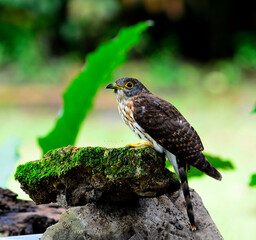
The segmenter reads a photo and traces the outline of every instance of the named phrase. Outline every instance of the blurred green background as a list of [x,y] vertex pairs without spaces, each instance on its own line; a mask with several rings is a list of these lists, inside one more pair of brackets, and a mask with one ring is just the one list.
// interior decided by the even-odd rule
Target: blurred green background
[[[42,1],[30,0],[0,0],[0,160],[2,176],[12,171],[6,183],[1,185],[18,193],[20,198],[27,198],[13,178],[16,165],[40,158],[42,152],[36,139],[46,135],[53,127],[62,105],[62,94],[83,67],[86,55],[96,50],[98,46],[114,38],[122,28],[151,18],[155,24],[143,33],[140,42],[129,52],[127,61],[113,73],[112,81],[122,77],[135,77],[142,81],[152,92],[173,103],[194,127],[202,139],[206,152],[231,160],[236,167],[234,171],[222,171],[223,181],[218,182],[208,177],[190,178],[190,186],[200,194],[206,207],[225,239],[256,239],[256,188],[249,187],[251,175],[256,172],[255,158],[256,138],[256,114],[252,114],[256,100],[256,4],[252,1],[243,4],[239,1],[177,0],[48,0]],[[137,138],[123,123],[118,113],[114,95],[101,86],[94,99],[93,107],[83,122],[75,146],[99,145],[109,147],[122,146],[128,143],[138,142]],[[91,83],[97,80],[91,78]]]

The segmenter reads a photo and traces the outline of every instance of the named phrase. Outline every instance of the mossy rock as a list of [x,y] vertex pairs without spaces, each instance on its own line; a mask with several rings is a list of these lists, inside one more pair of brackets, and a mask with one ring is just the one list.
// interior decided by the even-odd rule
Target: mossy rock
[[53,202],[57,201],[63,205],[68,206],[83,205],[89,202],[98,201],[125,201],[143,196],[152,197],[168,192],[173,192],[179,188],[179,183],[174,173],[169,172],[165,167],[165,157],[159,154],[153,149],[149,147],[135,148],[130,147],[114,148],[92,147],[85,147],[77,148],[69,145],[68,147],[52,150],[43,156],[41,160],[33,161],[18,166],[15,175],[15,179],[21,183],[21,187],[37,204]]

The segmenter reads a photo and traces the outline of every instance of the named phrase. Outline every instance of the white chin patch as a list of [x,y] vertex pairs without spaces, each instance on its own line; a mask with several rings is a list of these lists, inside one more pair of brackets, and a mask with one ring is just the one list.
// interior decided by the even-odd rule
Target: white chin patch
[[128,99],[126,95],[125,96],[124,91],[120,90],[117,90],[116,95],[116,97],[119,103],[120,102],[121,103],[127,100]]

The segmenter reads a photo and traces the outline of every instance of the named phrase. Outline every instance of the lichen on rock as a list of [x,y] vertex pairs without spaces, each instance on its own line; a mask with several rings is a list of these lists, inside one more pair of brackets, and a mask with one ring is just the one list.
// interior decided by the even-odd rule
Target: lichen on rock
[[68,147],[51,150],[39,160],[26,163],[18,166],[15,175],[15,179],[21,183],[21,188],[38,204],[58,201],[61,205],[68,206],[74,206],[83,205],[89,202],[102,201],[123,201],[133,199],[140,197],[151,197],[158,196],[167,192],[173,192],[179,188],[179,183],[174,173],[172,173],[165,168],[165,157],[159,154],[153,149],[149,147],[135,148],[130,147],[114,148],[92,147],[83,147],[77,148],[69,145]]

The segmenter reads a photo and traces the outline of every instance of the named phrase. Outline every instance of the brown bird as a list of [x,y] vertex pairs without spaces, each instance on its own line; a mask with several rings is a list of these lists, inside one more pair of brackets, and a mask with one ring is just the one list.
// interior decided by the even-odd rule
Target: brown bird
[[191,228],[193,231],[197,229],[194,218],[194,215],[189,190],[186,171],[191,165],[210,176],[218,180],[221,180],[222,176],[209,162],[205,157],[202,152],[204,148],[200,139],[197,133],[194,129],[177,109],[170,103],[154,95],[140,82],[134,78],[122,78],[113,83],[107,85],[106,88],[114,90],[117,99],[119,111],[124,121],[139,137],[147,142],[146,144],[152,146],[157,151],[161,153],[165,153],[168,159],[173,166],[176,173],[180,178],[187,209],[187,213],[191,224]]

